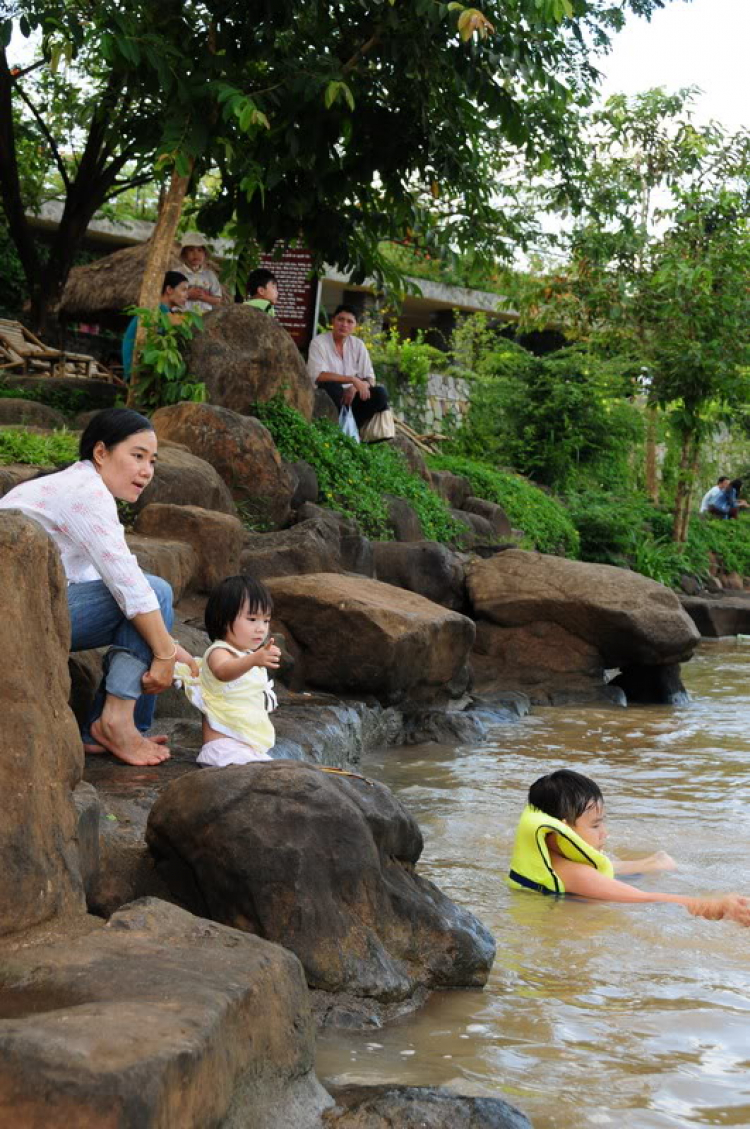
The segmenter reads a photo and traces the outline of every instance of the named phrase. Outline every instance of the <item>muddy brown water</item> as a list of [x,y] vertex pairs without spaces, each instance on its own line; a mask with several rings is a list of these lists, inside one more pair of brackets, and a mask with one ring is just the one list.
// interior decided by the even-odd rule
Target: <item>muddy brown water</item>
[[671,1129],[698,1126],[750,1126],[750,932],[736,925],[694,920],[678,905],[617,906],[510,891],[504,883],[515,825],[530,781],[555,767],[569,766],[594,777],[604,792],[609,818],[609,853],[628,858],[663,848],[677,859],[679,871],[634,880],[644,888],[687,893],[750,892],[750,642],[706,644],[683,672],[694,701],[686,708],[538,709],[519,725],[497,728],[488,744],[454,749],[438,746],[389,749],[368,760],[363,770],[388,784],[417,816],[427,841],[420,870],[493,929],[498,955],[486,990],[435,993],[422,1011],[392,1026],[362,1033],[324,1032],[319,1043],[318,1075],[335,1083],[376,1082],[446,1086],[467,1094],[503,1096],[524,1111],[537,1129]]

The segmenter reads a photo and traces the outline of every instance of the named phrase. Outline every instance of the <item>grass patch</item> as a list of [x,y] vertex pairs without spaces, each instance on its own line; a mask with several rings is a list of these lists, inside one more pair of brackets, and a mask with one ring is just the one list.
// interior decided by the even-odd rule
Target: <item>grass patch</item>
[[78,457],[79,437],[65,430],[42,434],[20,430],[5,429],[0,431],[0,465],[7,465],[15,463],[35,465],[42,467],[59,467],[75,461]]
[[252,412],[269,430],[282,457],[288,461],[304,460],[314,468],[318,479],[320,504],[356,520],[363,534],[375,540],[392,539],[385,494],[391,494],[406,500],[417,512],[425,538],[452,544],[460,539],[462,529],[452,518],[445,504],[420,477],[410,472],[402,455],[387,444],[368,445],[356,443],[344,436],[337,424],[320,419],[309,424],[302,415],[277,397],[266,403],[255,404]]
[[574,558],[579,555],[579,537],[571,518],[561,503],[519,475],[499,470],[477,461],[459,456],[437,456],[428,460],[433,469],[446,470],[469,479],[474,496],[499,504],[506,512],[513,526],[524,531],[522,547],[536,549],[542,552]]

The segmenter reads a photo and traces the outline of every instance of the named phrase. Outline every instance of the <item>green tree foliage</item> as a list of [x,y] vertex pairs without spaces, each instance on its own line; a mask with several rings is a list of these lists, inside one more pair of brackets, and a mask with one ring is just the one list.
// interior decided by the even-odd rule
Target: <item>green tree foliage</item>
[[750,296],[745,281],[750,271],[750,191],[750,133],[729,135],[716,124],[698,128],[690,119],[691,90],[669,95],[658,89],[630,99],[615,97],[591,119],[592,159],[574,202],[579,219],[563,241],[569,256],[565,268],[520,277],[515,294],[526,326],[557,325],[571,335],[611,353],[617,352],[644,367],[649,402],[668,410],[682,441],[673,533],[678,542],[686,538],[692,483],[706,429],[724,418],[743,410],[749,392],[744,373],[750,361]]
[[[33,321],[39,326],[62,289],[74,253],[93,215],[109,200],[173,166],[183,175],[192,167],[196,185],[208,171],[215,177],[215,193],[199,210],[199,221],[212,234],[231,227],[241,250],[302,237],[315,254],[360,278],[372,270],[393,277],[393,268],[379,252],[379,240],[410,235],[431,246],[496,245],[498,221],[494,198],[499,150],[562,167],[571,165],[572,104],[584,101],[596,75],[587,58],[591,45],[603,46],[622,23],[627,9],[648,16],[664,0],[515,0],[489,0],[483,10],[429,0],[348,0],[312,4],[305,0],[259,0],[250,7],[239,0],[209,0],[201,5],[124,0],[116,5],[93,0],[82,9],[70,0],[17,0],[11,17],[0,23],[0,196],[31,292]],[[35,177],[27,157],[41,152],[59,177],[65,210],[43,273],[25,217],[24,182]],[[18,64],[7,54],[13,32],[30,38],[36,57]]]
[[187,311],[176,320],[164,309],[153,310],[133,306],[127,312],[137,317],[146,330],[145,340],[138,362],[138,377],[132,406],[140,411],[151,412],[162,406],[175,404],[182,401],[204,402],[208,399],[205,385],[190,378],[184,358],[184,347],[194,334],[202,329],[202,317],[199,313]]

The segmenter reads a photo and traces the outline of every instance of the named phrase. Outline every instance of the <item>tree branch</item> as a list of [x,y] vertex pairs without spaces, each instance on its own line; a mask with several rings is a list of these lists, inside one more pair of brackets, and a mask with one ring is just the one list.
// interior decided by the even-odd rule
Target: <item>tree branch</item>
[[53,158],[60,174],[66,189],[70,189],[70,182],[67,170],[63,161],[56,142],[46,124],[44,119],[22,87],[23,86],[17,85],[17,93],[31,112],[42,132],[51,150]]
[[31,235],[23,204],[17,159],[12,107],[12,76],[8,66],[6,53],[3,47],[0,51],[0,197],[11,237],[16,247],[30,291],[36,285],[40,273],[37,250]]
[[361,57],[370,52],[379,42],[382,35],[382,29],[378,28],[368,40],[358,48],[346,63],[342,67],[342,74],[348,74],[354,69]]

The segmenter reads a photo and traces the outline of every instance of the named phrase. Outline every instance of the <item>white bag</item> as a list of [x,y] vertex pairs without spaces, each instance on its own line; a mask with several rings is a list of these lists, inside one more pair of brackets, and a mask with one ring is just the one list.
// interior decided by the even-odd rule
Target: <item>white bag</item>
[[393,439],[396,433],[394,416],[391,408],[387,408],[377,413],[367,422],[362,430],[361,440],[366,443],[375,443]]
[[350,406],[342,406],[340,410],[339,419],[339,425],[344,434],[359,444],[360,438],[357,426],[352,410]]

